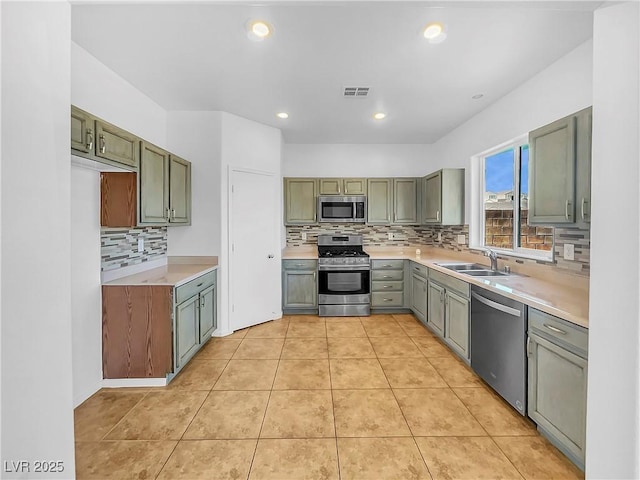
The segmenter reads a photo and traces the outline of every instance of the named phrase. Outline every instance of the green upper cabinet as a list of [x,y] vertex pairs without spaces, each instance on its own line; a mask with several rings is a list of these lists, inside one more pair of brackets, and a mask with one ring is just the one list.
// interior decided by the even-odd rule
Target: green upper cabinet
[[284,217],[285,225],[296,225],[313,224],[317,223],[316,210],[317,206],[316,201],[318,189],[318,180],[314,178],[284,178]]
[[186,225],[190,224],[191,218],[191,163],[174,155],[170,155],[169,168],[169,197],[170,219],[170,224],[181,224]]
[[367,180],[363,178],[321,178],[319,181],[319,195],[366,195],[367,191]]
[[530,190],[529,201],[529,224],[569,224],[575,222],[575,213],[576,133],[576,117],[571,115],[529,133],[529,144],[530,150],[529,173]]
[[577,201],[576,206],[576,223],[581,224],[586,224],[590,223],[591,215],[591,161],[592,135],[592,108],[590,107],[581,111],[576,114],[577,128],[576,157],[576,197]]
[[138,168],[138,164],[140,145],[140,139],[126,131],[101,120],[96,120],[96,148],[95,155],[101,159],[123,165],[132,168]]
[[417,178],[393,178],[394,185],[393,189],[394,193],[393,218],[393,224],[418,224],[417,205]]
[[426,176],[422,180],[422,198],[421,211],[422,215],[421,224],[449,225],[460,225],[464,224],[465,182],[465,169],[443,169]]
[[95,118],[86,112],[71,105],[71,149],[82,154],[91,154],[94,152],[95,140]]
[[371,178],[367,180],[367,188],[368,192],[367,201],[367,224],[390,224],[392,220],[393,200],[393,183],[392,179],[384,178]]
[[170,215],[169,206],[169,152],[146,142],[142,142],[141,149],[139,177],[139,206],[140,212],[138,224],[167,224]]

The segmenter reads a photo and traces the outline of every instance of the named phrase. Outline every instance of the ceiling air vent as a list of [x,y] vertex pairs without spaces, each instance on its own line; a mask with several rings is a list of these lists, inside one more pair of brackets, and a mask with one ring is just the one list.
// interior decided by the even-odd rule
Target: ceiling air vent
[[343,97],[348,98],[366,98],[369,93],[370,87],[344,87]]

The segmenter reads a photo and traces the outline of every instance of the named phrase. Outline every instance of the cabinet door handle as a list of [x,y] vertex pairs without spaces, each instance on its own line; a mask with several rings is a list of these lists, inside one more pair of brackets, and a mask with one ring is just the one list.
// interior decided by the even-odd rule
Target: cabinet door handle
[[314,281],[316,278],[317,274],[318,273],[314,271],[313,274]]
[[586,199],[583,197],[581,201],[581,217],[584,221],[585,217],[585,207]]
[[527,337],[526,348],[527,356],[528,358],[532,356],[530,348],[531,339],[529,336]]
[[92,150],[93,148],[94,137],[93,136],[93,132],[91,129],[87,129],[86,136],[87,140],[86,144],[86,148],[89,150]]
[[569,207],[571,203],[570,200],[566,200],[565,207],[565,217],[567,221],[568,219],[569,221],[570,217]]
[[440,299],[442,303],[444,300],[444,292],[442,289],[440,292]]
[[204,297],[202,297],[201,306],[204,307],[205,307],[206,303],[206,298]]
[[100,153],[104,154],[106,151],[106,141],[104,135],[101,134],[99,137],[100,142],[100,146],[99,147]]
[[170,210],[167,206],[166,211],[166,220],[169,221],[170,219]]
[[436,221],[440,221],[440,212],[441,211],[437,210],[436,215]]
[[562,335],[566,335],[567,333],[567,332],[551,325],[544,323],[543,326],[550,330],[554,332]]
[[175,209],[171,209],[171,214],[173,219],[175,219]]

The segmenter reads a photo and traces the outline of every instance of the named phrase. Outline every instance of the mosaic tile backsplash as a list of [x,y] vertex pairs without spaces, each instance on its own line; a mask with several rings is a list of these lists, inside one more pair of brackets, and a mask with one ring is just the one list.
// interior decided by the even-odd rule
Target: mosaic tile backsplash
[[[167,254],[167,227],[140,227],[138,228],[113,228],[101,230],[101,270],[106,271],[154,260]],[[144,238],[144,252],[138,252],[138,238]]]
[[[317,235],[324,233],[334,233],[363,234],[364,245],[381,246],[407,246],[417,244],[429,245],[455,251],[469,251],[468,242],[469,234],[468,225],[452,226],[395,226],[375,225],[323,224],[321,225],[291,226],[286,227],[287,246],[299,246],[317,243]],[[590,255],[590,230],[574,227],[554,228],[554,262],[557,268],[574,273],[585,275],[589,275]],[[563,260],[562,255],[566,243],[575,244],[575,256],[573,261]],[[526,259],[517,259],[516,263],[549,263]],[[458,244],[457,236],[465,234],[465,244]],[[302,232],[307,234],[307,240],[302,240]],[[388,233],[393,233],[393,240],[388,239]],[[438,242],[438,233],[442,235]]]

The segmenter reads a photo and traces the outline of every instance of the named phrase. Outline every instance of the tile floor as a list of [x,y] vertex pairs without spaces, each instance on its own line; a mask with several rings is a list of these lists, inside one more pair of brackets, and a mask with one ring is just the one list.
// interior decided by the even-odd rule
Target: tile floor
[[583,479],[583,474],[536,432],[535,426],[510,408],[411,315],[378,315],[365,318],[321,318],[313,316],[289,316],[210,341],[168,387],[157,389],[102,389],[75,410],[77,479],[323,479],[400,479]]

